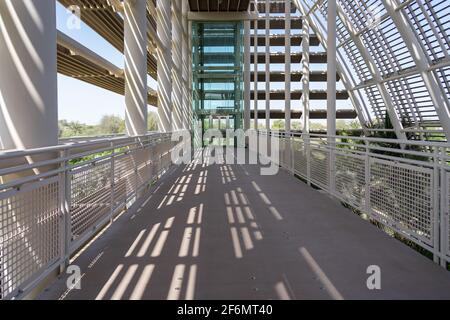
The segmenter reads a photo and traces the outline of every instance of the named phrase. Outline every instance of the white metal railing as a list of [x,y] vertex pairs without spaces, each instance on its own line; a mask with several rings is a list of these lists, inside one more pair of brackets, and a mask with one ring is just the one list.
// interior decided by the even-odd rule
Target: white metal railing
[[[372,219],[392,229],[411,241],[433,253],[435,262],[440,260],[442,265],[450,261],[450,229],[449,218],[450,196],[450,144],[421,141],[405,141],[360,137],[328,136],[320,134],[293,134],[259,131],[259,142],[266,141],[267,134],[279,139],[279,157],[271,156],[273,161],[279,158],[279,164],[302,178],[308,183],[326,191],[334,197],[366,214]],[[286,152],[288,147],[293,152]]]
[[159,133],[136,137],[120,137],[82,142],[32,150],[0,152],[0,200],[0,299],[20,298],[28,293],[41,281],[57,268],[65,266],[74,253],[107,224],[112,222],[116,216],[137,199],[150,185],[164,174],[171,165],[171,151],[177,143],[171,141],[171,133]]

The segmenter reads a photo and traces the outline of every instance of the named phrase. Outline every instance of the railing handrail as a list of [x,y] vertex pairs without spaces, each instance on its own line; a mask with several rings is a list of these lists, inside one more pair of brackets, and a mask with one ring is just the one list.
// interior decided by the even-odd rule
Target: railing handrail
[[411,140],[392,139],[382,138],[368,137],[364,137],[341,135],[332,135],[317,133],[301,133],[293,132],[287,133],[283,131],[269,130],[257,130],[261,132],[273,134],[274,133],[281,135],[287,135],[299,137],[307,136],[308,137],[322,138],[327,139],[327,138],[336,139],[347,139],[364,141],[376,143],[377,142],[396,144],[403,145],[412,145],[432,147],[441,148],[450,148],[450,142],[421,141]]
[[71,142],[64,144],[57,145],[38,148],[22,149],[15,149],[0,151],[0,161],[17,157],[21,157],[42,154],[42,153],[63,151],[78,148],[95,146],[95,145],[115,142],[123,140],[136,140],[136,139],[153,137],[158,135],[162,136],[163,135],[171,134],[171,132],[166,133],[151,133],[143,135],[137,136],[119,136],[108,138],[101,138],[97,140],[93,140],[80,142]]

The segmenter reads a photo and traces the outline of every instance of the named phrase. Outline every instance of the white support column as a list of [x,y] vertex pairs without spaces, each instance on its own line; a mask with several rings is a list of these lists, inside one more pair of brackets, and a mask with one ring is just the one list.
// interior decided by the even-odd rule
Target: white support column
[[290,134],[291,128],[291,0],[285,0],[285,132]]
[[284,141],[284,146],[285,150],[284,155],[285,159],[284,163],[288,168],[292,168],[293,173],[293,166],[292,158],[290,132],[291,134],[291,0],[285,0],[285,132],[287,137]]
[[[270,0],[266,0],[265,7],[265,85],[265,115],[266,130],[270,130],[270,87],[271,89],[270,82]],[[257,92],[254,93],[257,95]]]
[[336,0],[328,0],[327,25],[327,134],[333,136],[336,134],[336,39],[337,35],[336,28],[336,14],[337,10],[336,5]]
[[246,20],[244,23],[244,130],[250,129],[250,113],[251,95],[250,90],[251,92],[251,82],[250,84],[251,76],[251,72],[250,68],[251,64],[250,39],[250,20]]
[[57,72],[56,41],[57,37],[56,22],[56,9],[54,0],[1,0],[0,6],[0,149],[19,149],[44,147],[58,144]]
[[309,24],[308,19],[304,18],[302,21],[302,95],[303,117],[304,122],[303,127],[303,133],[309,134],[310,128],[310,79],[310,47]]
[[191,121],[193,120],[189,118],[189,69],[189,63],[190,59],[189,54],[189,49],[188,45],[189,41],[188,26],[188,20],[187,16],[189,11],[189,5],[188,1],[182,1],[182,112],[182,129],[188,129]]
[[173,59],[172,72],[173,89],[172,94],[172,101],[173,107],[172,116],[173,130],[180,130],[182,127],[182,117],[183,119],[182,110],[182,0],[172,0],[172,55]]
[[[259,62],[258,61],[258,19],[255,19],[254,24],[254,129],[258,131],[258,94],[257,96],[258,88],[258,66]],[[256,7],[256,2],[255,4],[255,9]]]
[[[327,135],[332,136],[336,136],[336,61],[336,37],[337,39],[336,21],[337,13],[336,0],[328,0],[327,17]],[[328,138],[328,144],[330,148],[329,159],[329,190],[331,194],[334,194],[335,186],[335,165],[333,149],[335,145],[335,138]]]
[[125,118],[127,135],[132,136],[142,135],[147,133],[147,91],[147,31],[146,0],[126,0],[124,3],[124,32],[125,50],[124,54],[125,58],[125,94],[126,116]]
[[192,47],[193,49],[192,36],[192,21],[188,21],[188,109],[189,129],[191,130],[195,130],[196,126],[192,126],[194,125],[193,118],[194,120],[193,101],[193,93],[192,95],[193,89],[193,54]]
[[172,0],[157,0],[157,33],[162,46],[158,47],[157,53],[158,85],[158,104],[159,126],[159,131],[164,132],[169,132],[173,130],[172,119],[172,55],[172,20],[171,4]]

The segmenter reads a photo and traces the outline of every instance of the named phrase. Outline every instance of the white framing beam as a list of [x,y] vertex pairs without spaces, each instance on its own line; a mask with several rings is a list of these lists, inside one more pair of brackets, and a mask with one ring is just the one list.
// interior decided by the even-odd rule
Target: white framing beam
[[310,130],[310,39],[309,30],[310,30],[308,18],[303,17],[302,22],[302,96],[303,118],[303,133],[309,134]]
[[380,72],[375,62],[360,38],[355,35],[355,29],[352,24],[347,17],[339,3],[337,5],[337,12],[339,17],[343,23],[347,30],[350,36],[354,42],[369,70],[373,79],[386,107],[387,112],[389,116],[395,132],[398,139],[403,140],[407,140],[406,134],[404,133],[403,126],[395,109],[391,98],[387,89],[383,83],[383,80]]
[[291,131],[291,0],[285,0],[285,132],[289,134]]
[[[270,82],[270,0],[266,0],[265,5],[265,92],[265,120],[266,130],[271,130],[270,123],[270,91],[271,87]],[[258,95],[256,90],[255,95],[256,96]]]
[[431,66],[421,44],[412,30],[406,16],[401,9],[396,11],[398,4],[396,0],[381,0],[404,41],[423,79],[425,85],[429,93],[444,132],[448,141],[450,141],[450,104],[447,98],[445,97],[440,89],[441,87],[440,82],[436,78],[432,71],[430,71]]
[[250,129],[250,119],[251,97],[251,69],[250,71],[251,65],[251,45],[250,47],[251,41],[251,37],[250,33],[251,21],[244,21],[244,130]]

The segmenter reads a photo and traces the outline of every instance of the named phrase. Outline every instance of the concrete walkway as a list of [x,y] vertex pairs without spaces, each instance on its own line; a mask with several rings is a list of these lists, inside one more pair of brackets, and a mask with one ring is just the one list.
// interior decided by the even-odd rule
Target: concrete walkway
[[[450,273],[362,219],[323,194],[309,187],[285,171],[281,171],[275,176],[260,176],[258,166],[244,165],[191,165],[176,168],[159,183],[151,194],[123,216],[74,261],[82,270],[81,290],[67,291],[65,277],[59,279],[40,295],[41,299],[303,299],[386,299],[450,298]],[[369,265],[378,265],[381,269],[381,290],[368,290],[366,283],[369,276],[366,272]]]

